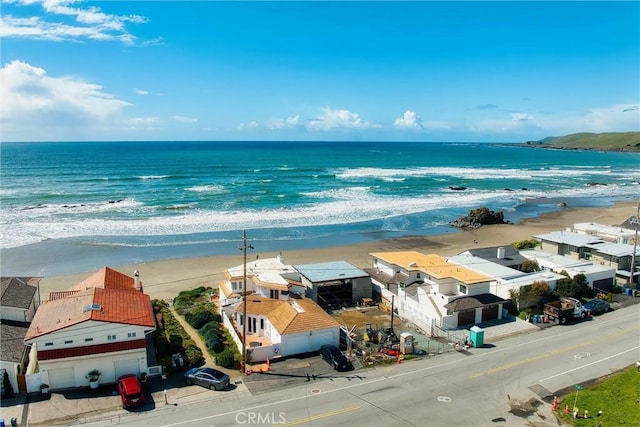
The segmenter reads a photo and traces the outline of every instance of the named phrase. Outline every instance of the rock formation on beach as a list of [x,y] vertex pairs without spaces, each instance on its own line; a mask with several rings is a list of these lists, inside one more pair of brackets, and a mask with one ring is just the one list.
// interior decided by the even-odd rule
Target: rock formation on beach
[[468,215],[451,222],[450,225],[456,227],[466,229],[477,229],[484,225],[499,224],[508,224],[509,222],[505,221],[504,218],[503,212],[495,212],[485,207],[470,210]]

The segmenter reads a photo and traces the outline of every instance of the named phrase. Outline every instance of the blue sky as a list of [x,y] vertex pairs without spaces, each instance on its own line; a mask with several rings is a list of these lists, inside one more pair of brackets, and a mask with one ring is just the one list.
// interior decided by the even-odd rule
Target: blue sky
[[291,2],[143,1],[1,0],[0,130],[3,141],[132,140],[393,140],[518,142],[579,132],[640,131],[640,2],[457,2]]

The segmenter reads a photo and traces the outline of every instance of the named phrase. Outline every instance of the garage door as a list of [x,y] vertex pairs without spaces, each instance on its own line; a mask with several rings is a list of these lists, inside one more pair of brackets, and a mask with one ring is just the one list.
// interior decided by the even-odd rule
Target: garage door
[[122,361],[118,361],[114,362],[115,379],[123,375],[128,374],[132,374],[139,375],[140,371],[138,359],[131,359]]
[[498,305],[494,305],[492,306],[483,308],[482,311],[482,321],[485,321],[494,320],[498,318]]
[[468,310],[466,311],[460,311],[458,314],[458,326],[466,325],[475,323],[475,310]]
[[51,389],[58,389],[71,388],[76,387],[74,367],[68,368],[52,369],[48,371],[49,383]]

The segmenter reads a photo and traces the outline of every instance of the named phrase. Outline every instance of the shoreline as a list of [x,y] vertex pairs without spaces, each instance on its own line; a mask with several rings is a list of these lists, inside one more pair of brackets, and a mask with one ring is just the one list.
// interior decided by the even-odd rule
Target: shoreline
[[[636,214],[638,201],[619,201],[610,206],[586,208],[569,208],[542,214],[537,217],[524,219],[512,224],[502,224],[485,226],[474,230],[456,231],[424,236],[409,236],[338,246],[302,249],[283,252],[284,262],[291,265],[344,260],[359,268],[368,268],[371,263],[370,252],[409,251],[413,250],[425,253],[433,253],[443,256],[452,256],[475,246],[482,247],[505,245],[522,240],[531,239],[533,235],[562,230],[576,223],[591,222],[609,225],[618,225]],[[153,299],[173,299],[180,291],[202,286],[217,287],[218,281],[222,280],[225,269],[242,264],[243,258],[241,253],[235,255],[217,255],[149,261],[119,266],[113,265],[107,266],[133,277],[133,270],[138,270],[145,292]],[[43,301],[48,299],[49,292],[68,289],[93,273],[83,272],[65,275],[44,277],[40,283],[40,294]],[[261,252],[257,251],[248,251],[247,260],[276,257],[281,251]]]

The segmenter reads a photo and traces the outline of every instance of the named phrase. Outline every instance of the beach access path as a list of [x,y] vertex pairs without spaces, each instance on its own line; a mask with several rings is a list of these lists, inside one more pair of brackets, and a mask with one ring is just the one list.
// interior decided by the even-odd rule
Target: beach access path
[[240,376],[240,372],[216,365],[214,357],[212,356],[197,330],[187,323],[183,317],[177,313],[174,307],[170,304],[169,309],[172,314],[185,330],[197,346],[201,349],[205,362],[205,366],[214,368],[226,373],[230,378],[232,380]]

